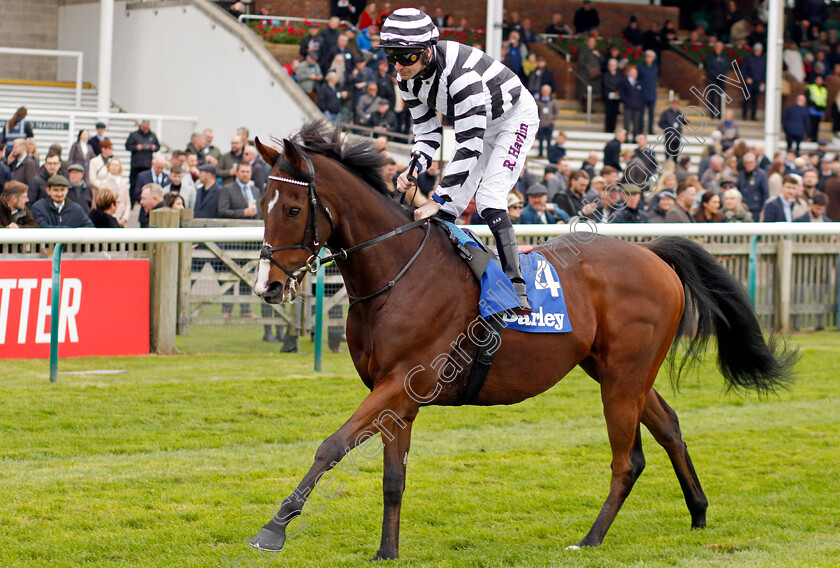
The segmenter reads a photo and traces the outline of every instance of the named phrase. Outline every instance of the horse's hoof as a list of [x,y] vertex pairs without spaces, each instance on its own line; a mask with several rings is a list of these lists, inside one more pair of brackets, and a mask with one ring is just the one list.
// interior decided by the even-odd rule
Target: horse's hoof
[[275,552],[283,551],[284,544],[286,539],[285,534],[281,534],[262,528],[255,537],[250,540],[250,545],[260,550]]
[[397,554],[386,553],[382,551],[378,551],[376,555],[368,560],[368,562],[371,562],[385,560],[394,560],[398,558]]
[[569,550],[572,551],[581,550],[581,546],[577,545],[572,545],[565,547],[565,550]]

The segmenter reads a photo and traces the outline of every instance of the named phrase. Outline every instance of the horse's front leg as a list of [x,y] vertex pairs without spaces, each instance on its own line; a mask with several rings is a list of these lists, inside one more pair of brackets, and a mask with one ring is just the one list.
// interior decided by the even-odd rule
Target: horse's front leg
[[[332,469],[349,452],[358,445],[366,442],[383,428],[394,431],[394,421],[400,426],[407,423],[400,417],[416,415],[418,405],[407,396],[401,381],[392,380],[379,383],[344,425],[322,442],[316,453],[313,465],[290,496],[284,500],[271,519],[250,542],[254,546],[262,550],[281,551],[286,540],[286,527],[293,519],[300,516],[309,496],[320,480],[324,473]],[[318,492],[335,493],[335,484],[331,482],[318,487]],[[304,523],[295,530],[300,533],[305,527]],[[400,418],[396,422],[394,417]]]
[[383,431],[382,437],[385,444],[383,476],[383,493],[384,507],[381,545],[376,555],[372,560],[394,559],[398,558],[400,513],[402,497],[405,488],[406,470],[411,438],[411,430],[413,422],[413,416],[407,416],[403,426],[399,422],[395,422],[396,426],[388,432]]

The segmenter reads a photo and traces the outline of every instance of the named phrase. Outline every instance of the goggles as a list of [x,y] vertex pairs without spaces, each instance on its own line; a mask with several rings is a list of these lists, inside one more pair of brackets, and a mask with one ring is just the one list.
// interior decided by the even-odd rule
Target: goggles
[[386,48],[384,49],[387,60],[390,64],[395,65],[398,63],[403,66],[408,66],[412,65],[421,59],[422,49],[412,50]]

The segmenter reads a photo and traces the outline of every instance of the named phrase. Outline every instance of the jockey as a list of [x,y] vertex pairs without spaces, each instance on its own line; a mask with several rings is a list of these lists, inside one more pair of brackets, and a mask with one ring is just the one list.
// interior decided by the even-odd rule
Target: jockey
[[[507,211],[507,195],[517,181],[535,137],[539,122],[536,102],[514,72],[481,50],[456,42],[438,41],[439,32],[429,16],[414,8],[401,8],[391,13],[380,30],[380,40],[388,61],[396,67],[401,95],[411,114],[415,139],[413,151],[419,154],[418,172],[427,169],[441,145],[442,125],[437,113],[447,116],[454,124],[456,144],[455,152],[430,200],[414,212],[416,220],[436,215],[453,222],[464,210],[475,195],[478,213],[488,224],[495,238],[503,270],[510,279],[520,304],[520,313],[529,313],[530,309],[521,270],[515,233]],[[405,171],[397,178],[397,190],[405,192],[414,186]]]

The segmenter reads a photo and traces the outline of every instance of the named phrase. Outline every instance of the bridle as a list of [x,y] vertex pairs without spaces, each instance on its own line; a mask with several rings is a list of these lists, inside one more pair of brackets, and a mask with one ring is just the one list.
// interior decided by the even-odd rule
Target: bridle
[[[324,265],[335,260],[346,260],[350,254],[421,226],[425,226],[425,234],[420,246],[398,274],[379,290],[369,295],[358,297],[348,294],[351,309],[354,304],[372,299],[390,290],[407,271],[417,258],[427,243],[430,232],[430,224],[428,219],[420,219],[404,225],[377,237],[345,249],[334,249],[327,243],[321,243],[319,239],[317,214],[319,207],[323,209],[330,226],[331,234],[335,232],[335,224],[330,210],[320,199],[316,191],[314,170],[311,160],[301,152],[302,157],[306,164],[311,182],[307,182],[291,178],[269,175],[267,179],[285,183],[308,187],[309,204],[306,227],[301,244],[272,247],[266,242],[260,250],[260,260],[267,260],[280,269],[291,279],[296,279],[298,274],[304,271],[315,273]],[[282,264],[273,257],[276,251],[302,249],[311,254],[303,266],[293,271]],[[322,258],[321,252],[325,247],[332,253]],[[310,245],[310,232],[312,236],[312,244]]]

